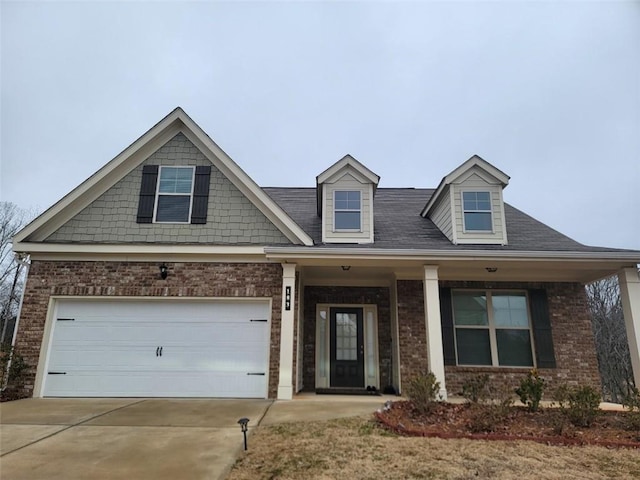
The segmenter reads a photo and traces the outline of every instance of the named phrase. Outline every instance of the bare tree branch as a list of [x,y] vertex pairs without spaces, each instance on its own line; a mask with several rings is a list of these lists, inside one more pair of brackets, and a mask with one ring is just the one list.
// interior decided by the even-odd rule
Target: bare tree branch
[[592,325],[595,341],[604,398],[619,403],[627,396],[634,385],[631,363],[617,277],[613,276],[603,280],[587,285],[586,289],[589,309],[592,317]]

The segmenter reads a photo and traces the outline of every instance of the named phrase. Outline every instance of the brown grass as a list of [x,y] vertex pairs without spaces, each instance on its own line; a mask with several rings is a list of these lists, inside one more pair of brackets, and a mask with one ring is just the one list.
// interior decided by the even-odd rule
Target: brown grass
[[640,479],[640,452],[630,449],[610,449],[595,446],[567,447],[551,446],[525,441],[509,442],[460,439],[413,438],[396,436],[382,429],[370,418],[360,417],[322,422],[305,422],[257,428],[249,438],[249,451],[238,460],[228,478],[232,480],[251,479],[389,479],[516,479],[520,480],[559,479]]

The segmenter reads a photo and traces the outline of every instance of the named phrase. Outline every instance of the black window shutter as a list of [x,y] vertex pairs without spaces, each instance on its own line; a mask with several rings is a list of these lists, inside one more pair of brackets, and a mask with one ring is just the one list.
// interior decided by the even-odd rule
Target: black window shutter
[[544,289],[531,289],[529,292],[530,305],[537,364],[538,368],[556,368],[556,363],[555,359],[551,325],[549,313],[547,293]]
[[440,303],[441,325],[443,346],[444,364],[447,365],[456,365],[453,318],[452,297],[450,288],[441,287],[439,290],[440,292]]
[[156,187],[159,167],[156,165],[145,165],[143,168],[141,185],[139,199],[139,203],[137,217],[137,223],[152,223],[155,199]]
[[191,220],[191,224],[206,224],[207,216],[207,211],[209,191],[210,181],[210,176],[211,166],[196,166],[195,177],[193,200]]

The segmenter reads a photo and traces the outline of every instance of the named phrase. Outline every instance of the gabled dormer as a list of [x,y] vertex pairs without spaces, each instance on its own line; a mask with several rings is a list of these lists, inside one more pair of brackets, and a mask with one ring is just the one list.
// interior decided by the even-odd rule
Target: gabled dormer
[[508,184],[509,176],[475,154],[474,156],[443,178],[435,192],[423,210],[421,215],[432,220],[441,231],[455,244],[490,244],[507,245],[507,235],[502,191]]
[[374,243],[374,223],[373,200],[380,177],[368,169],[350,155],[347,155],[323,172],[317,178],[317,213],[322,219],[322,243]]

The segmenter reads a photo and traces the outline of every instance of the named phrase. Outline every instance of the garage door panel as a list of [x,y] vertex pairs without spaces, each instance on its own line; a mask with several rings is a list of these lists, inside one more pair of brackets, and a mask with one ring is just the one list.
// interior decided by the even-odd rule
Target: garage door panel
[[263,302],[200,301],[196,302],[102,301],[63,301],[58,302],[56,318],[63,320],[55,321],[44,387],[44,396],[134,396],[265,397],[267,392],[269,333],[269,303]]
[[[166,372],[160,375],[150,372],[137,372],[131,373],[124,378],[116,372],[110,371],[99,371],[95,372],[77,372],[73,375],[49,375],[48,386],[49,395],[63,397],[71,396],[78,397],[89,397],[104,396],[104,390],[111,392],[111,396],[130,397],[141,396],[148,397],[150,391],[155,392],[154,396],[169,397],[185,397],[185,392],[189,392],[189,397],[211,397],[213,391],[216,397],[225,397],[238,398],[255,396],[255,391],[266,391],[266,376],[218,372],[211,374],[204,374],[196,372]],[[100,375],[101,381],[100,386],[91,381],[96,373]]]

